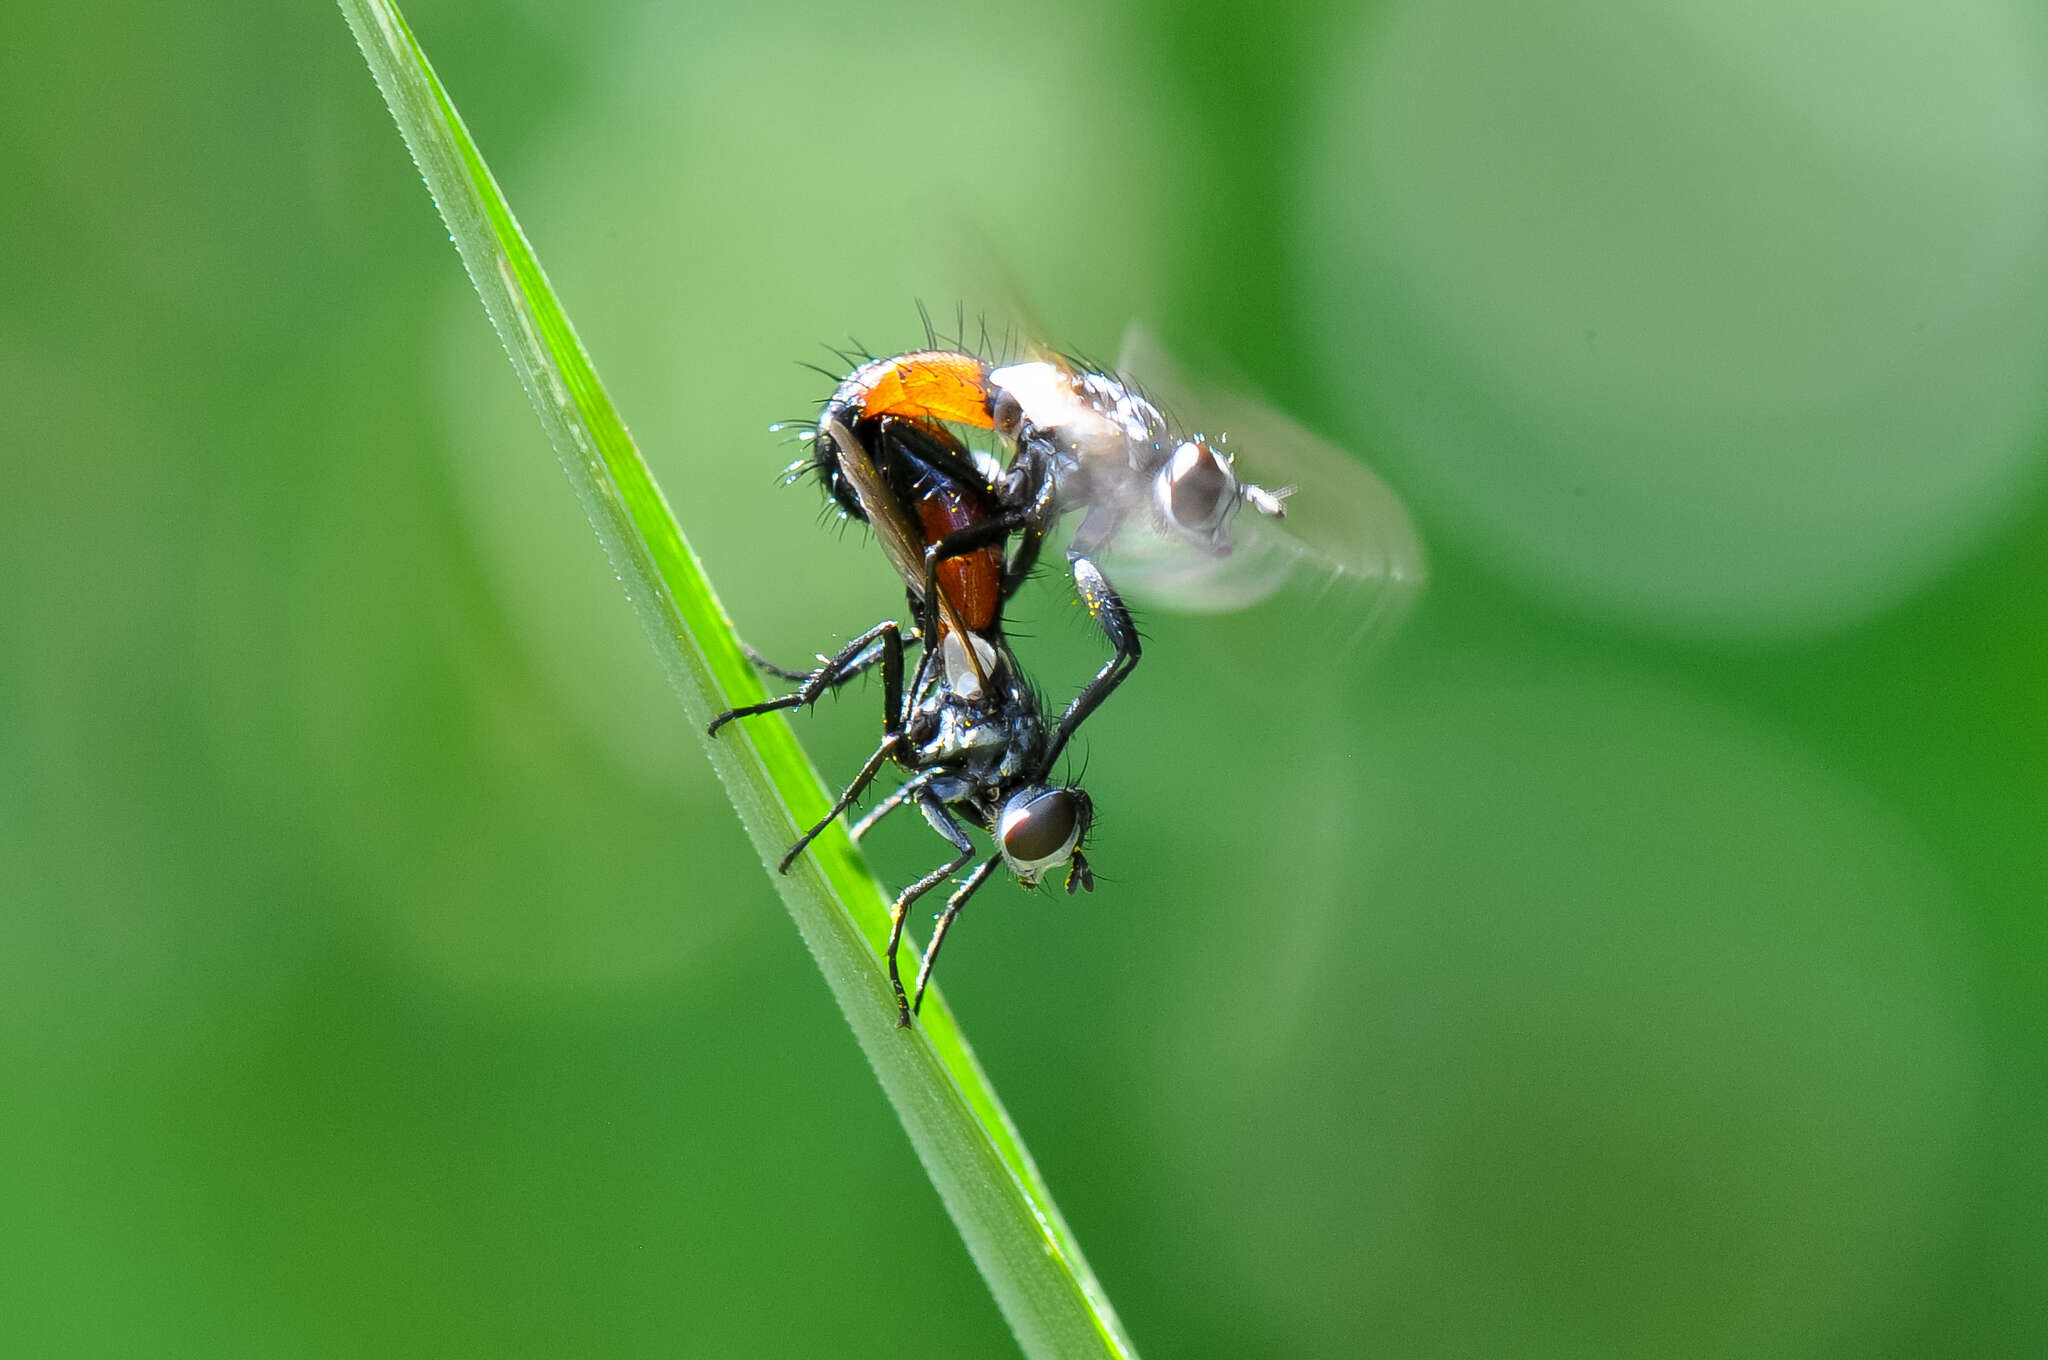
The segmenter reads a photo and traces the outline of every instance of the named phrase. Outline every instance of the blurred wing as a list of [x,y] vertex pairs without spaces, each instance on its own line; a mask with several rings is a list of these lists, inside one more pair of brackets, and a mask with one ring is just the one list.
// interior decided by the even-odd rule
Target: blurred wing
[[1300,595],[1333,634],[1355,640],[1386,633],[1406,615],[1427,580],[1426,560],[1417,527],[1397,493],[1357,459],[1262,402],[1191,382],[1148,330],[1134,322],[1125,333],[1118,374],[1149,394],[1183,433],[1199,433],[1233,455],[1238,476],[1273,491],[1290,490],[1284,519],[1276,520],[1242,505],[1231,524],[1233,550],[1220,558],[1150,533],[1124,533],[1099,563],[1120,589],[1184,613],[1239,610],[1284,592]]

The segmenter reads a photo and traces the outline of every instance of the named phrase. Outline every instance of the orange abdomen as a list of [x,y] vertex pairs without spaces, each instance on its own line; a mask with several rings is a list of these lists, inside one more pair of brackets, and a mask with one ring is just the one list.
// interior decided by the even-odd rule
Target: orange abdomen
[[953,422],[985,429],[992,427],[984,364],[971,355],[950,351],[930,350],[905,354],[885,362],[866,383],[860,404],[863,417],[887,416]]

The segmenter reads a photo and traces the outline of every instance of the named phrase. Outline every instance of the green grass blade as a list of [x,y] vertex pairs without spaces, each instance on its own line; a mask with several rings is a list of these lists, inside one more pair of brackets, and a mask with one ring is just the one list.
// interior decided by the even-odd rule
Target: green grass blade
[[[960,1233],[1026,1354],[1033,1356],[1131,1356],[1133,1350],[1026,1150],[940,994],[928,993],[919,1026],[899,1032],[880,953],[887,931],[887,901],[843,831],[835,827],[783,877],[771,871],[782,850],[830,801],[786,723],[776,719],[735,726],[707,745],[713,765]],[[662,495],[605,392],[488,168],[401,15],[383,0],[339,1],[504,346],[681,698],[685,720],[700,730],[713,712],[762,697],[762,688]]]

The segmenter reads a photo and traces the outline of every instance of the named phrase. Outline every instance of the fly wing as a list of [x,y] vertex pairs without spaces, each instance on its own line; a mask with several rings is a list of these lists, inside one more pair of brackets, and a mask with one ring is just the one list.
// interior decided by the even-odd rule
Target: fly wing
[[1189,380],[1149,330],[1135,322],[1125,330],[1119,375],[1149,393],[1183,434],[1203,434],[1212,445],[1234,455],[1237,476],[1286,497],[1284,519],[1262,514],[1250,500],[1240,506],[1230,526],[1231,550],[1222,556],[1156,533],[1122,532],[1096,560],[1118,588],[1183,613],[1240,610],[1281,593],[1302,593],[1331,631],[1354,637],[1384,633],[1405,616],[1427,579],[1426,559],[1416,525],[1397,493],[1360,461],[1262,402]]
[[[924,601],[924,540],[909,508],[890,490],[869,449],[840,420],[829,417],[821,424],[820,435],[831,439],[838,450],[842,472],[851,483],[880,545],[916,599]],[[971,635],[956,605],[945,590],[939,590],[933,603],[949,630],[963,637]],[[977,682],[985,684],[988,678],[979,654],[971,647],[965,653],[966,666]]]
[[840,421],[828,418],[819,429],[820,436],[831,439],[836,449],[840,470],[854,490],[865,516],[886,556],[913,592],[921,597],[924,577],[922,542],[909,511],[888,487],[868,448]]

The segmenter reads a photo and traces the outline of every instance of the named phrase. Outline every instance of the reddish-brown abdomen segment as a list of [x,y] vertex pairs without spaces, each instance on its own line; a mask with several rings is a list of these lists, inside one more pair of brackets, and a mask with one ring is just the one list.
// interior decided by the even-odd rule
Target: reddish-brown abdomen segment
[[[938,585],[966,628],[978,632],[991,626],[1000,607],[1003,559],[1000,545],[992,545],[940,563],[937,570]],[[943,486],[919,497],[916,506],[927,545],[938,543],[951,534],[987,519],[987,511],[953,488]]]

